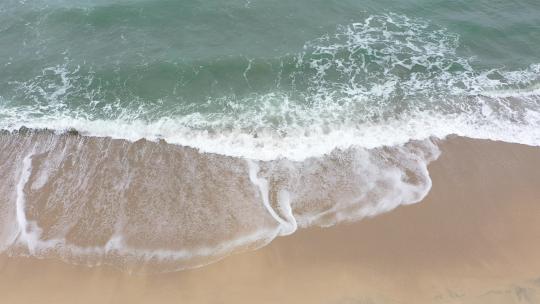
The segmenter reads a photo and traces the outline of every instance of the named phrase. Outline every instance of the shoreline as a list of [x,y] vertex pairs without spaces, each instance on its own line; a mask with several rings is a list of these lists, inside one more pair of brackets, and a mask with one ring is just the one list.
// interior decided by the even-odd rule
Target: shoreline
[[302,229],[289,236],[279,237],[263,248],[230,256],[216,263],[196,269],[152,275],[130,275],[108,266],[85,267],[69,265],[56,260],[41,260],[33,258],[7,258],[4,253],[0,259],[0,293],[5,301],[11,303],[51,302],[60,303],[149,303],[213,303],[217,302],[258,303],[536,303],[540,301],[540,233],[540,148],[500,142],[452,137],[438,143],[443,153],[428,166],[434,184],[425,199],[418,203],[400,207],[392,211],[352,223],[342,223],[332,227]]

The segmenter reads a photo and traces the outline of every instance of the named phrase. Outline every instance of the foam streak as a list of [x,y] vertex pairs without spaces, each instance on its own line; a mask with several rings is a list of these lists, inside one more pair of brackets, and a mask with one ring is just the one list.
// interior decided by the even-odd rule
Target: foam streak
[[280,208],[286,215],[289,221],[285,220],[279,216],[270,204],[269,193],[269,188],[268,181],[264,178],[258,177],[259,165],[255,161],[247,159],[249,171],[249,176],[250,180],[259,190],[260,196],[266,209],[270,214],[280,225],[280,235],[288,235],[294,233],[297,227],[296,220],[292,213],[290,202],[289,193],[283,190],[280,192],[279,203]]
[[28,230],[29,226],[25,213],[26,201],[24,189],[29,180],[31,174],[32,166],[32,158],[34,150],[27,155],[23,158],[20,176],[18,182],[16,186],[16,213],[17,223],[19,227],[19,240],[27,245],[28,249],[32,252],[34,251],[34,244],[31,240],[32,238]]

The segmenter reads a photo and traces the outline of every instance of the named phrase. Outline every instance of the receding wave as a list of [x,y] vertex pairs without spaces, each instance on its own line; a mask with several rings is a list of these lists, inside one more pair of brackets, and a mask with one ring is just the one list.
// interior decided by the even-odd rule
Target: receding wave
[[300,227],[329,226],[339,222],[356,220],[392,210],[400,205],[419,202],[432,187],[426,165],[438,156],[438,149],[431,140],[410,142],[403,146],[372,149],[356,148],[333,152],[321,158],[309,158],[301,162],[287,160],[261,161],[204,153],[164,142],[156,143],[143,140],[132,142],[107,138],[85,137],[72,133],[57,135],[49,131],[21,130],[0,135],[2,150],[0,154],[2,178],[0,208],[0,249],[11,254],[61,258],[68,262],[92,265],[106,263],[133,271],[150,264],[152,271],[168,271],[200,266],[234,252],[257,248],[266,244],[277,236],[290,234]]

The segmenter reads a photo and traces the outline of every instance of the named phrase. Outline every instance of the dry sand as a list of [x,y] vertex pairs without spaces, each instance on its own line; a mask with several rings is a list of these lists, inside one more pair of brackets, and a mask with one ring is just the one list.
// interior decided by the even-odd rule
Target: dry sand
[[540,303],[540,148],[496,142],[453,138],[441,143],[442,156],[430,165],[433,187],[428,197],[418,204],[399,208],[389,213],[358,222],[322,229],[316,228],[299,231],[291,236],[279,238],[266,247],[256,251],[231,256],[219,262],[199,269],[158,275],[130,275],[109,267],[88,267],[67,265],[59,261],[0,257],[0,303],[311,303]]

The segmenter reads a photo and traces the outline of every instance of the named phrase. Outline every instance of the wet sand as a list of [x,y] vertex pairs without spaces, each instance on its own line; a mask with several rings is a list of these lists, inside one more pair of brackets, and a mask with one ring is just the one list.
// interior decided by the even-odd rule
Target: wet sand
[[314,228],[298,231],[290,236],[279,238],[260,250],[233,255],[217,263],[194,270],[154,275],[132,275],[104,266],[90,268],[70,265],[54,260],[39,260],[32,258],[0,258],[0,302],[5,303],[491,303],[540,303],[540,148],[511,144],[454,137],[441,143],[442,154],[429,168],[434,187],[421,203],[401,207],[388,213],[354,223],[342,224],[328,228]]

